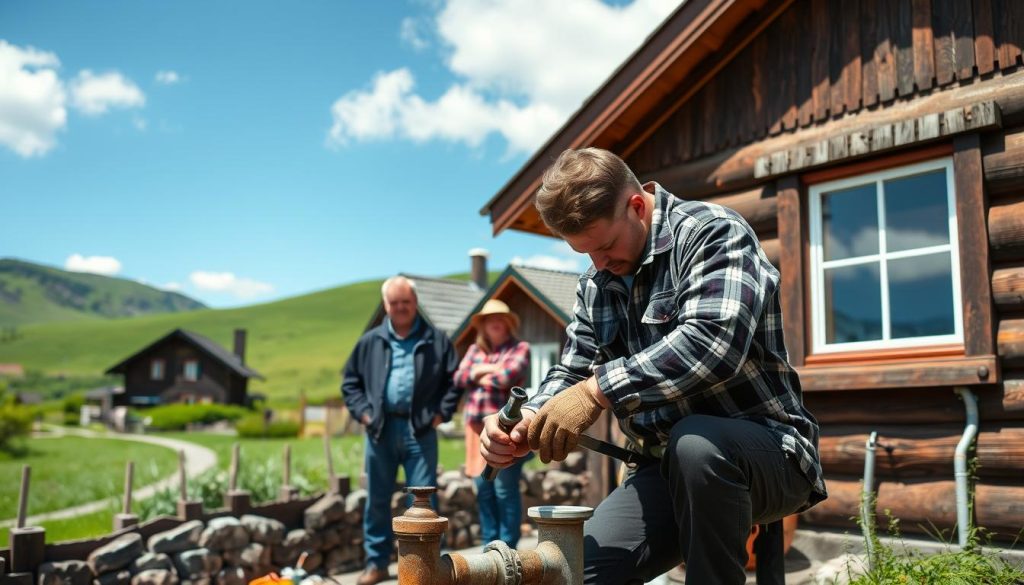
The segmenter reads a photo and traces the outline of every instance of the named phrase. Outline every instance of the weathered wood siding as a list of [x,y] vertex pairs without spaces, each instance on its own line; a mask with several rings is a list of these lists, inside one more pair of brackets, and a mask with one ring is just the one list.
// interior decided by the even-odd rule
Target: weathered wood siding
[[[769,137],[813,126],[866,109],[882,108],[954,85],[978,81],[1017,70],[1021,65],[1021,49],[1024,44],[1024,3],[1011,0],[798,0],[691,98],[680,104],[664,104],[675,112],[628,156],[628,161],[638,173],[656,175],[656,171]],[[634,135],[624,140],[620,152],[629,147]]]

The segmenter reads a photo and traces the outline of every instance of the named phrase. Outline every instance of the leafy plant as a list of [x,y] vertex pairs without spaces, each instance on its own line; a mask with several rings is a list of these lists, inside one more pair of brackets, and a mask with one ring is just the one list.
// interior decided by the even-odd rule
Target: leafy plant
[[150,418],[149,427],[157,431],[184,430],[190,425],[197,424],[210,424],[220,421],[235,421],[245,416],[251,412],[240,406],[216,404],[170,404],[152,408],[139,412],[140,416]]
[[297,437],[300,429],[299,422],[284,420],[277,420],[265,421],[264,417],[259,414],[254,414],[238,420],[235,426],[238,436],[246,438],[292,438]]
[[24,446],[19,440],[27,436],[30,431],[33,417],[33,410],[17,404],[14,394],[8,393],[6,381],[0,381],[0,451],[16,456],[25,452]]

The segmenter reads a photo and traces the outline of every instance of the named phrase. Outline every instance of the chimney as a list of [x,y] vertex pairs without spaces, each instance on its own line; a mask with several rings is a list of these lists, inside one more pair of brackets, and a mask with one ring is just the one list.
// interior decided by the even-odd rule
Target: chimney
[[246,338],[246,329],[235,329],[234,334],[234,347],[233,352],[239,359],[243,365],[245,362]]
[[487,259],[489,255],[488,250],[481,248],[475,248],[468,251],[471,258],[471,279],[477,286],[480,290],[487,290],[488,284]]

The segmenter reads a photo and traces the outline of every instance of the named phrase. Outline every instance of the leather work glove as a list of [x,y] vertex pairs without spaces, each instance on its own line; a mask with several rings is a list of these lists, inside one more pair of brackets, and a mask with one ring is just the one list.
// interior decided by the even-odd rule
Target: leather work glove
[[602,407],[593,396],[585,381],[565,389],[548,400],[540,409],[530,425],[528,433],[528,440],[531,450],[538,451],[542,462],[561,461],[575,448],[580,434],[594,423],[601,413]]

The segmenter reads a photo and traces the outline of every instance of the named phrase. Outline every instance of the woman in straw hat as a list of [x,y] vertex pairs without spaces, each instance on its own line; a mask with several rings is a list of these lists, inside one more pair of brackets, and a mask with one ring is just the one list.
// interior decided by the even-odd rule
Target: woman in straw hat
[[463,415],[466,429],[466,474],[475,478],[482,538],[485,543],[500,539],[514,548],[519,540],[521,516],[521,500],[519,484],[524,459],[500,471],[495,481],[489,482],[480,477],[485,464],[480,452],[480,438],[484,417],[498,412],[507,401],[512,387],[525,385],[530,369],[529,344],[516,338],[520,322],[518,317],[502,300],[490,299],[470,320],[477,334],[475,343],[471,345],[454,376],[456,385],[468,391]]

